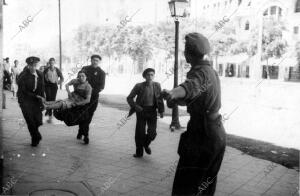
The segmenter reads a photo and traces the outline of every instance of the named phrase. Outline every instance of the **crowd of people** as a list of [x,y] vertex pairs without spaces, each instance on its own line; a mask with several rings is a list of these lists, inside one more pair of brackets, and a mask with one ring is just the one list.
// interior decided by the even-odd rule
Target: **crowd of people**
[[[226,136],[219,110],[221,106],[221,94],[220,81],[217,73],[211,66],[209,61],[204,60],[204,56],[210,52],[210,46],[207,38],[198,33],[190,33],[185,36],[185,49],[184,53],[187,63],[192,64],[185,81],[177,87],[171,90],[162,90],[160,83],[154,81],[155,70],[151,68],[145,69],[142,75],[145,81],[135,85],[126,100],[130,106],[129,115],[136,113],[135,141],[136,147],[135,158],[142,158],[144,152],[151,154],[150,144],[157,137],[157,112],[162,119],[164,115],[164,99],[170,108],[177,104],[186,105],[190,118],[186,131],[181,134],[178,149],[179,158],[173,186],[172,195],[214,195],[217,181],[217,177],[224,155],[226,143]],[[32,139],[31,146],[37,146],[42,138],[38,129],[42,124],[42,111],[46,108],[46,115],[52,116],[53,112],[66,121],[74,121],[73,125],[79,125],[77,139],[83,139],[85,144],[89,144],[89,125],[98,106],[99,94],[105,87],[105,72],[100,68],[99,64],[102,59],[100,55],[91,55],[91,65],[85,66],[79,71],[77,77],[66,84],[68,98],[61,100],[56,100],[58,85],[63,83],[64,79],[59,69],[55,67],[55,58],[50,58],[48,66],[44,67],[42,71],[36,70],[40,59],[33,56],[26,59],[27,66],[22,71],[18,70],[18,61],[14,62],[14,69],[8,68],[9,59],[5,59],[7,75],[18,86],[17,95],[18,101],[29,130]],[[201,184],[210,179],[211,183],[205,189],[201,188]],[[69,86],[74,86],[74,91],[70,93]]]

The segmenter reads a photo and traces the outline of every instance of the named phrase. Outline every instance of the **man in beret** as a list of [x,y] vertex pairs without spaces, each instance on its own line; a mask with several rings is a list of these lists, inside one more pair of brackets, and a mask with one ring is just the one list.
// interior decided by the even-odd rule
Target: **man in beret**
[[9,61],[9,57],[7,57],[3,60],[5,60],[4,69],[5,70],[10,74],[11,74],[11,66]]
[[19,87],[17,93],[18,101],[29,130],[31,137],[31,145],[34,147],[38,145],[42,137],[38,129],[42,124],[42,104],[38,96],[44,97],[44,81],[43,74],[37,70],[37,66],[40,59],[33,56],[26,59],[27,67],[24,71],[22,71],[18,79],[17,83]]
[[219,78],[217,72],[212,67],[208,61],[203,59],[205,55],[210,52],[210,47],[207,38],[198,33],[190,33],[185,36],[186,41],[184,54],[187,62],[191,64],[191,68],[187,75],[187,80],[171,91],[164,90],[163,93],[169,107],[177,103],[187,106],[187,110],[191,116],[187,126],[187,131],[181,134],[178,148],[179,160],[174,180],[173,186],[172,195],[214,195],[217,181],[217,177],[224,155],[226,143],[226,137],[224,128],[221,119],[221,115],[218,113],[221,106],[221,91]]
[[[136,152],[133,156],[136,158],[143,157],[144,148],[147,154],[151,154],[151,150],[149,146],[150,144],[155,138],[157,134],[156,132],[157,122],[157,109],[162,119],[163,117],[164,109],[164,105],[162,97],[160,96],[161,92],[161,87],[159,83],[153,81],[155,73],[155,70],[151,68],[146,68],[142,74],[145,79],[145,81],[141,83],[137,83],[132,90],[128,96],[127,101],[131,108],[135,110],[137,118],[135,134]],[[133,100],[137,95],[136,101]],[[147,125],[147,135],[146,132],[146,123]]]
[[[45,85],[46,101],[55,101],[56,99],[57,92],[58,88],[58,84],[59,84],[63,83],[64,79],[63,75],[59,68],[55,67],[55,60],[54,58],[50,58],[49,61],[49,67],[45,68],[43,72],[44,75]],[[48,109],[45,114],[45,115],[49,115],[48,123],[52,121],[52,109]]]
[[92,93],[90,101],[90,103],[86,105],[88,109],[85,111],[89,113],[89,117],[87,120],[80,122],[77,137],[77,139],[81,139],[83,135],[84,137],[84,143],[87,144],[89,143],[89,125],[92,119],[94,113],[97,108],[99,100],[99,93],[104,89],[105,85],[105,79],[106,75],[104,71],[99,67],[99,65],[102,59],[100,55],[92,55],[91,58],[91,65],[87,66],[85,66],[81,69],[86,73],[88,83],[91,85],[92,89]]

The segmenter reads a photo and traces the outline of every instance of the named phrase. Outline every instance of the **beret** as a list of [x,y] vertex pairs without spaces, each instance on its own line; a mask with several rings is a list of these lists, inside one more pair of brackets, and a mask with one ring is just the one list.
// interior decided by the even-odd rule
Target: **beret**
[[55,61],[55,57],[54,59],[53,57],[48,60],[50,61]]
[[149,72],[154,72],[155,74],[155,70],[152,68],[148,68],[144,70],[142,74],[142,75],[145,79],[146,74]]
[[101,56],[96,54],[95,54],[91,56],[91,59],[96,58],[100,58],[98,59],[102,60]]
[[32,65],[31,64],[39,62],[41,60],[37,57],[32,56],[27,58],[26,57],[26,62],[28,65]]
[[204,36],[202,34],[198,33],[194,32],[196,33],[190,33],[185,36],[186,43],[185,44],[187,51],[185,52],[189,52],[195,55],[199,55],[197,54],[203,55],[208,54],[210,51],[210,45],[208,39]]

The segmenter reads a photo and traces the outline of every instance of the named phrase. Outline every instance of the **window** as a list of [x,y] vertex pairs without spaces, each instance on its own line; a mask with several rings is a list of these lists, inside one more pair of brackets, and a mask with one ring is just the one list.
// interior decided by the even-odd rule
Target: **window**
[[296,26],[294,28],[294,34],[298,34],[299,30],[299,28],[300,27]]
[[282,16],[282,9],[280,7],[279,10],[278,15],[281,16]]
[[205,6],[203,6],[204,11],[205,10]]
[[295,8],[295,12],[300,12],[300,0],[297,0],[296,3]]
[[220,2],[218,2],[218,7],[220,7]]
[[271,6],[270,13],[271,11],[270,15],[275,15],[276,13],[276,6]]
[[249,30],[250,25],[248,20],[245,24],[245,30]]
[[216,4],[214,2],[214,7],[216,7]]
[[248,6],[251,6],[251,1],[249,1]]
[[238,0],[238,4],[239,6],[242,2],[242,0]]
[[268,14],[268,9],[266,9],[263,14],[263,16],[267,16]]
[[227,5],[227,1],[225,1],[225,8]]

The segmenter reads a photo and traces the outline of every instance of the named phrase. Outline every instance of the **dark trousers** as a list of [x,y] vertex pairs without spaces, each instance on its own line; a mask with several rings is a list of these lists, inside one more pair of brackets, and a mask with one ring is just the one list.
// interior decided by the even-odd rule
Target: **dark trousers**
[[42,113],[40,108],[39,107],[39,103],[27,103],[29,102],[21,104],[20,103],[20,107],[22,111],[25,121],[26,121],[29,132],[33,140],[39,139],[43,138],[42,137],[38,129],[39,126],[42,125]]
[[[145,107],[144,105],[142,113],[141,111],[136,113],[137,118],[135,134],[136,152],[137,155],[143,155],[143,147],[148,147],[150,144],[155,138],[157,134],[156,132],[157,122],[157,115],[156,108],[151,106],[152,107]],[[147,125],[147,134],[146,131],[146,123]]]
[[[225,131],[219,117],[217,121],[212,122],[208,122],[208,130],[204,131],[200,121],[188,122],[188,131],[195,131],[195,127],[198,132],[202,132],[201,136],[201,140],[199,143],[199,153],[196,158],[196,156],[185,156],[183,153],[180,157],[175,175],[173,186],[172,195],[177,196],[182,195],[213,196],[215,192],[216,188],[217,180],[217,175],[220,169],[222,161],[224,156],[226,144],[226,138]],[[192,139],[197,137],[196,133],[192,138]],[[190,142],[187,146],[191,144],[191,139]]]
[[99,100],[99,94],[95,95],[92,95],[90,102],[90,103],[86,105],[86,109],[83,111],[89,113],[89,118],[84,121],[80,122],[79,125],[79,129],[78,133],[87,137],[88,137],[89,133],[89,124],[91,123],[94,113],[97,108]]
[[[58,88],[58,85],[55,83],[48,83],[46,84],[45,85],[45,91],[46,97],[46,101],[55,101],[56,99],[57,92]],[[49,114],[47,115],[52,116],[52,109],[48,109],[46,112],[46,114]]]

